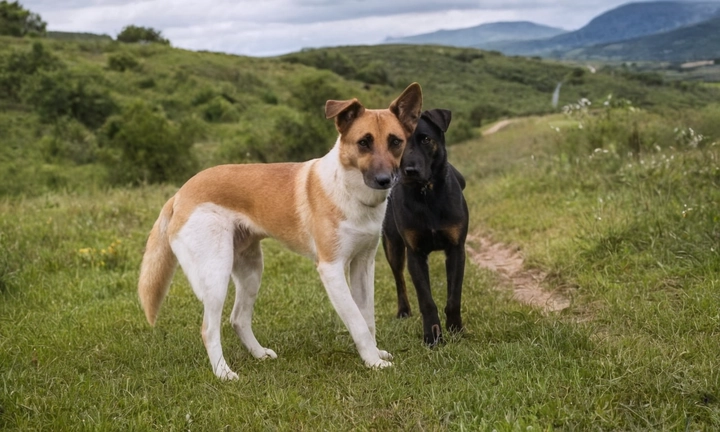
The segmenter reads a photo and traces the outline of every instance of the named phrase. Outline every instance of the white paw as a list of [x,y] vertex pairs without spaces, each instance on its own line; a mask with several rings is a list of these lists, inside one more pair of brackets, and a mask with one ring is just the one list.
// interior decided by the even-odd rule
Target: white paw
[[231,370],[227,364],[219,366],[215,372],[216,376],[223,381],[227,381],[236,380],[240,378],[236,373]]
[[379,357],[383,360],[392,360],[393,358],[392,354],[388,353],[387,351],[381,350],[378,349],[378,353]]
[[258,359],[264,360],[265,359],[275,359],[277,358],[277,354],[272,350],[267,348],[261,348],[263,349],[258,352],[252,354]]
[[379,359],[377,362],[371,363],[366,362],[366,364],[369,368],[376,369],[381,369],[393,366],[391,362],[385,360]]

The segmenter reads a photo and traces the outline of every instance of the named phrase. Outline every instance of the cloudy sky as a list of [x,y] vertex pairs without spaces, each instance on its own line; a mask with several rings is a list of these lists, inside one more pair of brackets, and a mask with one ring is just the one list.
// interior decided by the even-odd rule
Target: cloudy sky
[[40,14],[50,30],[104,33],[115,37],[122,28],[129,24],[152,27],[160,31],[174,46],[188,49],[217,51],[255,56],[276,55],[296,51],[308,47],[372,44],[380,43],[388,36],[404,36],[430,32],[442,29],[456,29],[490,22],[526,20],[571,30],[579,28],[601,13],[631,0],[347,0],[53,0],[19,0],[24,7]]

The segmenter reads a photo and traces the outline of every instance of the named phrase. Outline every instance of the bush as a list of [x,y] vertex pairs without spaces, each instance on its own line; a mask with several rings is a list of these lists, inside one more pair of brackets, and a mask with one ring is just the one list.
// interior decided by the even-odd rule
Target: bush
[[216,96],[203,107],[203,116],[206,121],[211,122],[235,122],[239,120],[239,114],[237,109],[231,103],[221,96]]
[[304,50],[301,54],[297,55],[291,54],[283,57],[283,60],[292,63],[299,63],[319,69],[329,70],[339,75],[347,78],[351,78],[355,77],[357,69],[355,64],[348,56],[337,51],[317,50],[312,49],[308,50]]
[[129,105],[120,115],[110,118],[101,133],[102,162],[108,167],[111,182],[118,184],[129,184],[136,185],[144,183],[179,182],[186,180],[197,170],[197,163],[191,149],[195,140],[201,133],[201,127],[195,122],[188,119],[178,124],[170,121],[161,110],[140,100]]
[[377,84],[382,85],[390,83],[389,73],[387,71],[383,62],[379,61],[372,61],[360,70],[354,78],[369,84]]
[[469,140],[475,137],[475,132],[471,123],[469,120],[462,116],[454,116],[450,126],[446,134],[446,145],[450,146],[456,144]]
[[119,53],[111,54],[108,58],[108,62],[107,67],[111,70],[121,72],[128,70],[135,70],[139,69],[140,64],[135,57],[131,54],[124,52],[117,52]]
[[117,40],[124,43],[153,43],[170,44],[169,40],[162,37],[161,32],[152,28],[130,25],[123,28],[123,29],[117,36]]
[[116,104],[109,94],[108,90],[95,86],[91,80],[75,77],[65,70],[43,71],[34,75],[23,91],[25,101],[32,105],[38,113],[42,121],[53,122],[64,116],[72,117],[92,129],[100,127],[110,115],[116,111]]
[[326,72],[317,73],[302,76],[296,81],[290,84],[290,93],[291,91],[290,105],[308,113],[312,113],[324,118],[324,109],[326,101],[332,99],[337,100],[343,98],[338,88],[331,83],[331,75]]
[[41,70],[51,71],[60,69],[64,67],[61,61],[55,56],[46,50],[43,44],[39,42],[35,42],[29,52],[13,51],[6,55],[0,56],[0,97],[4,97],[12,100],[19,101],[21,89],[28,79],[36,73]]
[[51,162],[59,162],[65,160],[70,161],[77,165],[88,164],[96,161],[98,147],[95,135],[75,119],[63,118],[55,124],[51,135],[47,135],[41,139],[41,147],[46,161]]

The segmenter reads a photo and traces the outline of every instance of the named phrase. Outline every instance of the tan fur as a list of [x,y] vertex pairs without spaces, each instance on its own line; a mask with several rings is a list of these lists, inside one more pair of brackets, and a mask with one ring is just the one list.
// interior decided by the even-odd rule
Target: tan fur
[[141,276],[138,286],[139,297],[147,319],[151,326],[155,324],[159,308],[169,288],[172,277],[177,266],[177,260],[171,249],[167,232],[168,224],[173,213],[174,198],[170,198],[164,206],[149,235],[141,266]]

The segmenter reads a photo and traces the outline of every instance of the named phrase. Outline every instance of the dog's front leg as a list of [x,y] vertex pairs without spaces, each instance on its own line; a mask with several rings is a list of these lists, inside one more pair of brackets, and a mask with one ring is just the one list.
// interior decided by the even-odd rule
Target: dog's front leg
[[442,340],[442,333],[437,308],[432,296],[429,277],[428,261],[428,255],[421,252],[413,251],[408,249],[408,269],[415,287],[418,299],[419,306],[423,319],[424,342],[430,346],[434,346]]
[[358,307],[376,343],[376,335],[374,309],[374,269],[375,265],[374,254],[376,251],[374,249],[372,257],[367,253],[360,256],[356,257],[351,261],[349,270],[350,280],[350,288],[353,300]]
[[349,331],[358,351],[366,366],[374,368],[383,368],[393,365],[388,361],[393,357],[388,353],[377,349],[374,336],[369,327],[360,309],[353,298],[345,276],[345,264],[340,260],[339,262],[320,262],[317,266],[318,271],[333,306]]
[[450,248],[446,251],[446,263],[447,285],[448,292],[445,310],[446,318],[446,328],[450,331],[455,332],[459,332],[463,330],[460,307],[466,255],[464,243],[460,244]]

